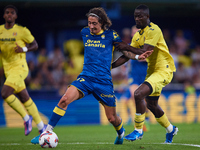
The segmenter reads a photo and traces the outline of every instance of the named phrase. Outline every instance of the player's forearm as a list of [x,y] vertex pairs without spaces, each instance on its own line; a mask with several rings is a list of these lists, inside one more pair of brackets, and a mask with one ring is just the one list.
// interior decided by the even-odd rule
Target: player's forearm
[[38,49],[38,45],[35,39],[32,43],[26,45],[28,49],[28,51],[34,51]]
[[122,65],[123,64],[129,60],[129,58],[124,55],[121,56],[116,60],[112,63],[112,69]]
[[129,51],[122,51],[123,55],[130,59],[135,59],[136,54],[133,53]]
[[144,49],[136,48],[129,45],[128,44],[125,50],[133,53],[136,54],[140,55],[141,54],[145,52],[147,50]]

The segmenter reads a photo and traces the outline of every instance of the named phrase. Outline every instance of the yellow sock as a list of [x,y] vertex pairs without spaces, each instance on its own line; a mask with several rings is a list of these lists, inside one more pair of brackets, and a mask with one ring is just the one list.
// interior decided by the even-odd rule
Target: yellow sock
[[166,115],[165,114],[159,118],[156,118],[157,122],[162,126],[166,128],[170,125],[170,123]]
[[8,105],[14,109],[17,113],[21,115],[22,119],[23,118],[27,115],[27,113],[24,108],[22,104],[18,98],[14,95],[13,94],[11,95],[5,99],[5,103],[6,101]]
[[24,105],[30,116],[31,115],[33,117],[33,121],[34,120],[36,124],[38,124],[42,121],[37,108],[35,104],[31,98],[30,97],[28,101],[24,103]]
[[140,114],[142,115],[135,114],[135,127],[138,129],[143,129],[143,127],[145,119],[145,112],[144,114]]

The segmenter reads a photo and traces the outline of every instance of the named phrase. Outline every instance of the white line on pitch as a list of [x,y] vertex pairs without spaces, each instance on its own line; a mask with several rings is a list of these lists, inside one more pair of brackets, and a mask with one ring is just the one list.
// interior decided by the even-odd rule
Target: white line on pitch
[[[111,144],[112,146],[113,143],[104,142],[90,143],[80,142],[77,142],[73,143],[58,143],[61,144],[66,144],[77,145],[81,144],[79,145],[84,144]],[[167,145],[176,145],[187,146],[196,147],[200,147],[200,145],[194,144],[188,144],[174,143],[170,143]],[[35,144],[29,143],[25,144],[13,143],[2,143],[0,144],[1,146],[8,145],[33,145]],[[150,144],[159,144],[157,145],[162,144],[167,144],[165,143],[142,143],[147,145]]]

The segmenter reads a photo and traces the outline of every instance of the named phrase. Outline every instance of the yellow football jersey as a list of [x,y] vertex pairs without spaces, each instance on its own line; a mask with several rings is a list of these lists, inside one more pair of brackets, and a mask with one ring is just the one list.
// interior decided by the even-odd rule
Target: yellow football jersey
[[161,29],[155,24],[151,22],[148,26],[143,29],[139,30],[134,36],[132,39],[131,46],[138,48],[141,48],[146,44],[153,46],[154,46],[154,50],[152,54],[146,59],[148,64],[148,68],[147,72],[154,72],[157,70],[164,70],[167,68],[171,70],[173,72],[177,71],[176,70],[173,59],[169,52],[168,48],[164,39]]
[[26,45],[26,43],[32,43],[34,40],[34,38],[29,30],[25,27],[20,26],[16,24],[12,27],[14,28],[7,29],[6,30],[5,25],[1,25],[0,28],[0,48],[2,55],[2,61],[4,69],[9,68],[9,66],[15,66],[19,64],[26,63],[26,53],[16,53],[14,49],[15,46],[16,48],[16,43],[21,47],[27,46]]

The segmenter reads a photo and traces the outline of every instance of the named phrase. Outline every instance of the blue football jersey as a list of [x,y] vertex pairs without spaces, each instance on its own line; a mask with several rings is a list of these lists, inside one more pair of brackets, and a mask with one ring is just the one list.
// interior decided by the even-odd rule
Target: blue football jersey
[[130,60],[130,65],[128,76],[129,80],[131,77],[132,81],[130,82],[133,82],[128,84],[137,84],[139,85],[144,82],[147,72],[147,63],[146,61],[142,62],[140,62],[136,60]]
[[111,63],[113,58],[114,42],[120,42],[122,41],[118,34],[113,30],[106,30],[102,32],[102,33],[98,35],[94,35],[90,33],[90,31],[89,27],[86,27],[82,29],[81,33],[84,45],[84,63],[82,72],[79,74],[82,75],[90,76],[98,78],[111,79]]

